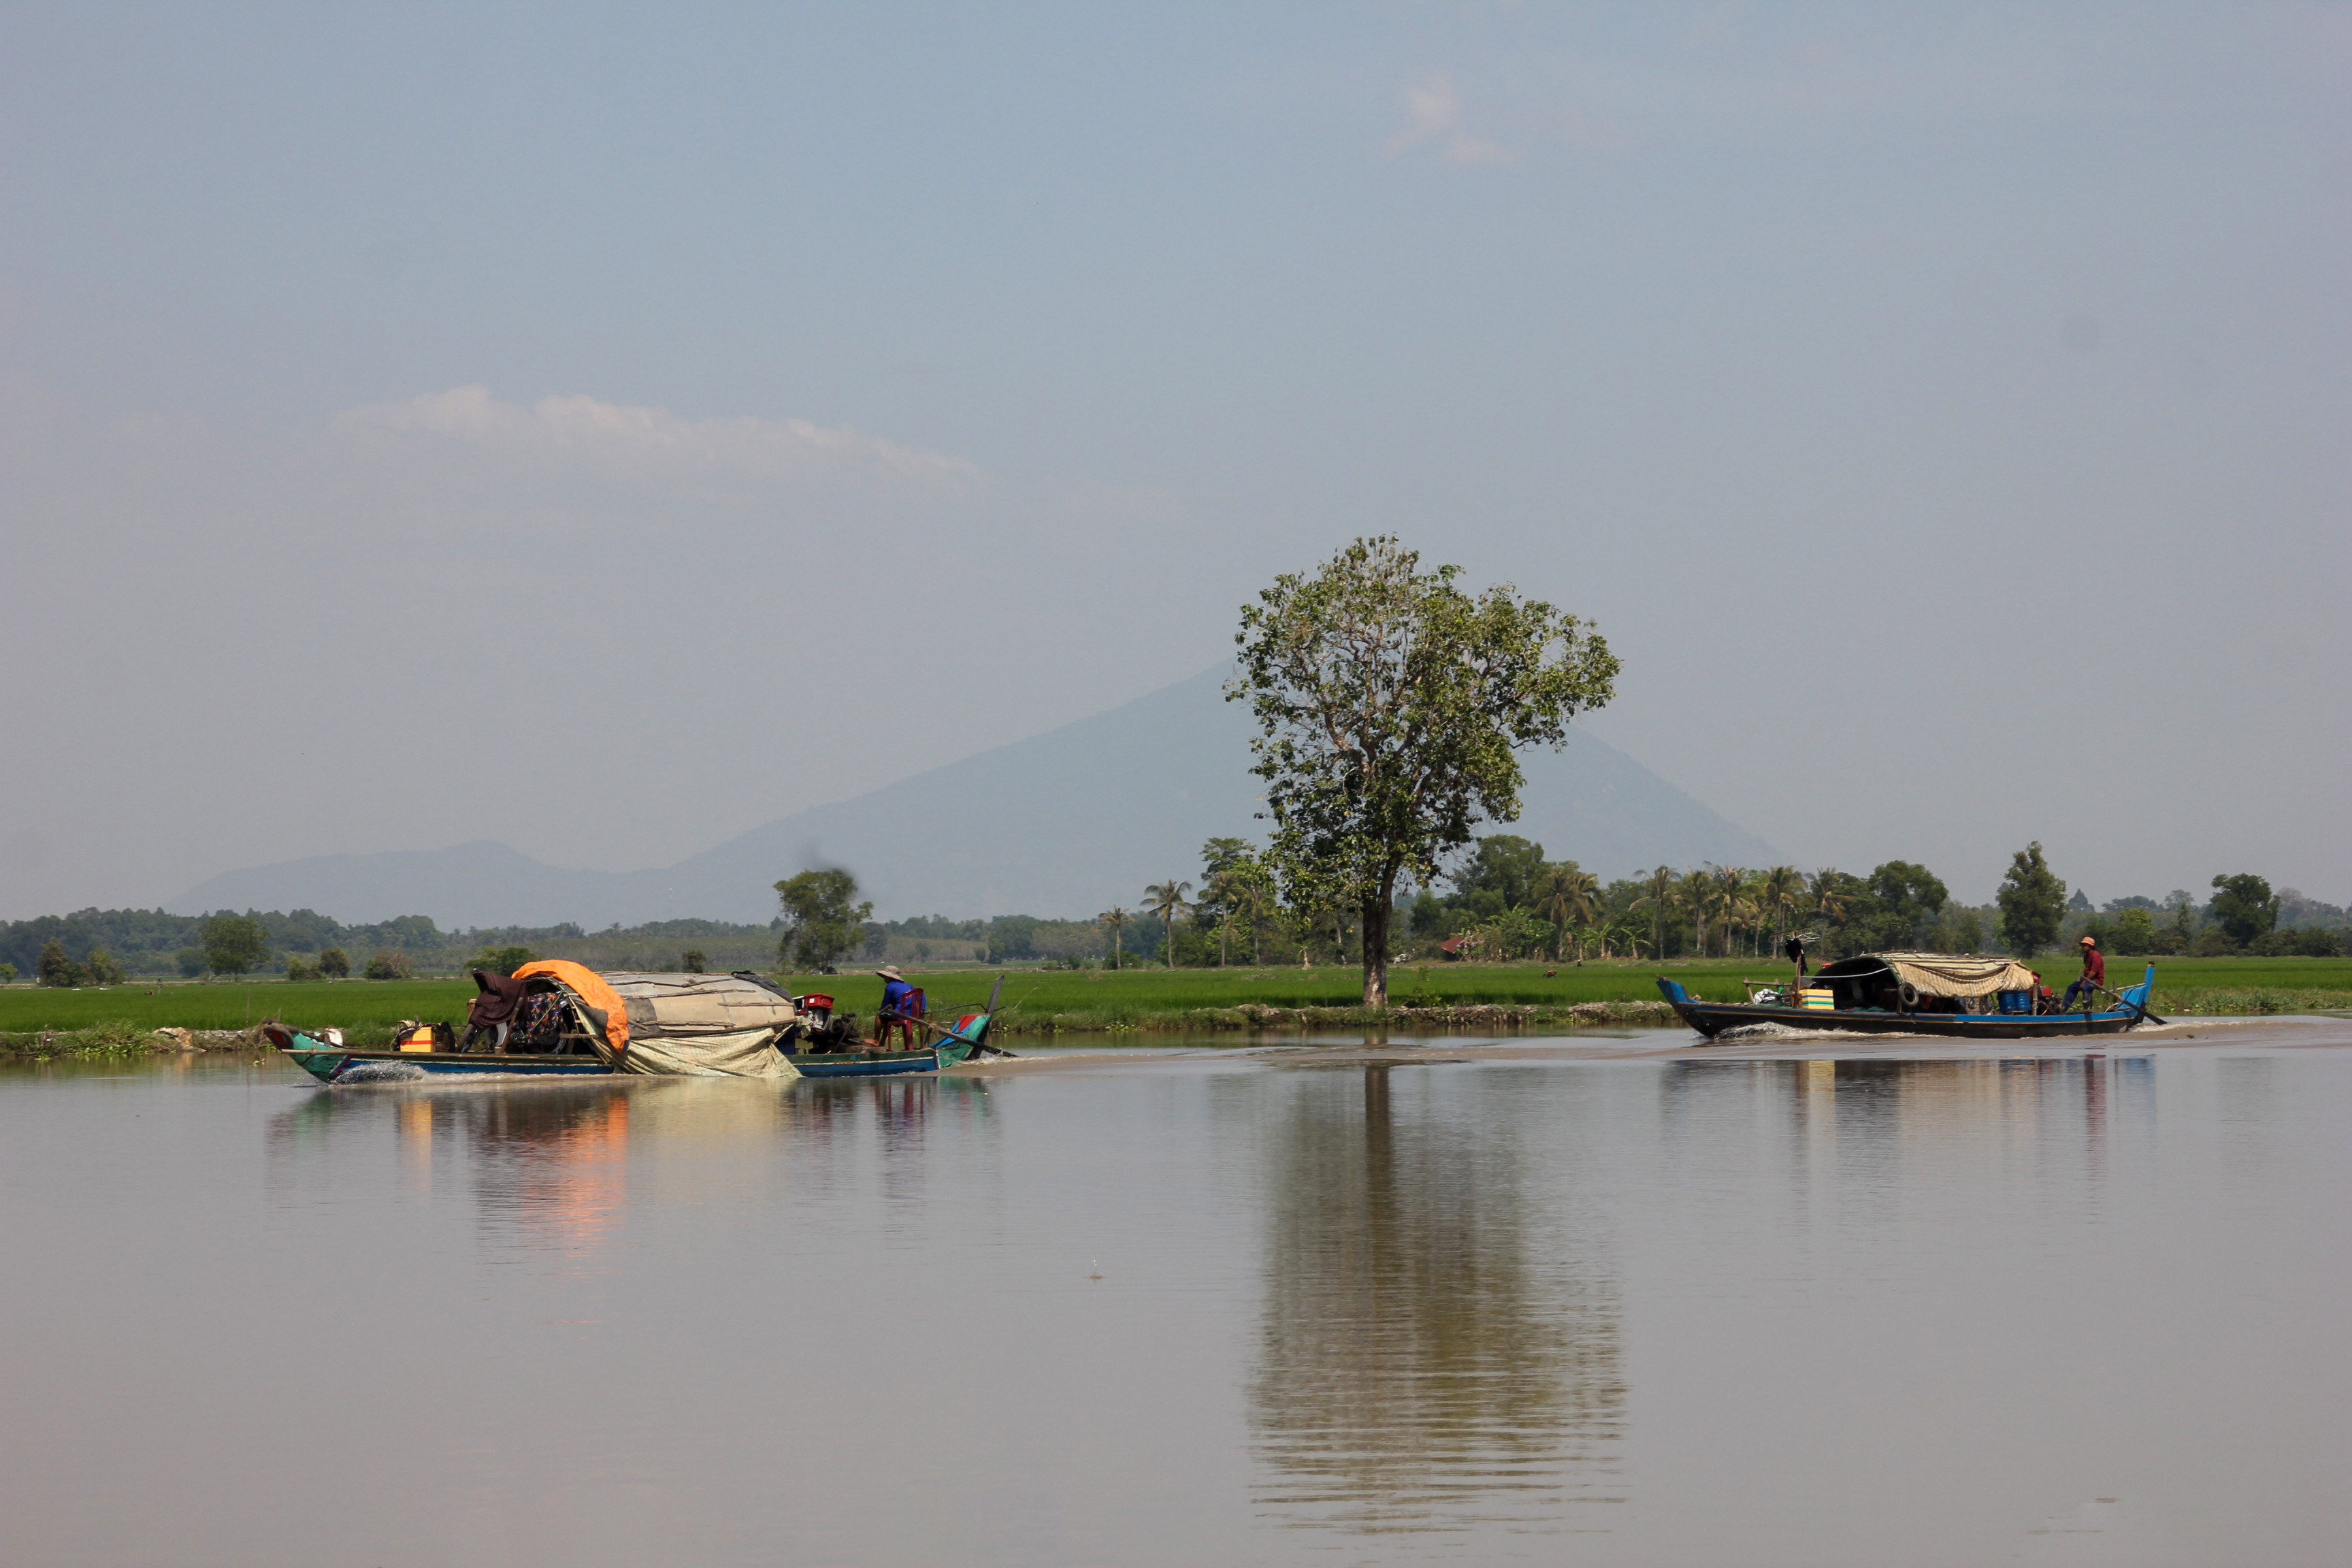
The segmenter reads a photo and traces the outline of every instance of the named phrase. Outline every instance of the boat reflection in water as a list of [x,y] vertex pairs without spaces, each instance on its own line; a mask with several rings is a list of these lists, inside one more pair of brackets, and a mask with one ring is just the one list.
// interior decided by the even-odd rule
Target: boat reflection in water
[[1357,1531],[1447,1530],[1509,1521],[1556,1525],[1571,1500],[1615,1500],[1615,1446],[1624,1410],[1617,1287],[1584,1194],[1538,1175],[1523,1141],[1559,1139],[1506,1084],[1528,1073],[1477,1074],[1440,1084],[1428,1070],[1374,1065],[1360,1071],[1295,1074],[1262,1176],[1268,1196],[1264,1319],[1247,1393],[1262,1476],[1255,1499],[1283,1523]]
[[[885,1187],[916,1190],[928,1119],[943,1106],[966,1119],[985,1110],[986,1085],[973,1080],[882,1079],[817,1081],[616,1077],[494,1085],[459,1080],[368,1085],[360,1093],[319,1091],[273,1118],[268,1135],[272,1182],[284,1194],[332,1181],[326,1167],[378,1159],[383,1132],[390,1132],[397,1176],[374,1166],[375,1179],[421,1199],[464,1193],[475,1206],[477,1234],[487,1252],[569,1273],[593,1269],[609,1261],[633,1205],[786,1198],[788,1154],[813,1156],[801,1172],[813,1190],[824,1190],[824,1167],[881,1155]],[[879,1149],[860,1146],[870,1128]]]

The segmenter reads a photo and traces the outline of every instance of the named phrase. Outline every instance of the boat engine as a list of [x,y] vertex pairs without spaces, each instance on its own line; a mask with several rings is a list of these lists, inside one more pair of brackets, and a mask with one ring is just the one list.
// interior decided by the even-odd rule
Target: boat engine
[[821,1055],[854,1049],[859,1041],[855,1014],[835,1014],[835,997],[825,994],[811,994],[792,998],[802,1016],[797,1031],[801,1050]]

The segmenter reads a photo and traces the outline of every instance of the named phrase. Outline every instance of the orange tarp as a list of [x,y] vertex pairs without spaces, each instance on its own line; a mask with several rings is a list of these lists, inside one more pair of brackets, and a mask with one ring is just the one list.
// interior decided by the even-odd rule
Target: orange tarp
[[542,960],[528,963],[515,971],[511,978],[520,980],[540,975],[551,976],[569,987],[586,1004],[606,1013],[606,1041],[616,1057],[625,1052],[628,1040],[627,1009],[625,1001],[598,973],[569,960]]

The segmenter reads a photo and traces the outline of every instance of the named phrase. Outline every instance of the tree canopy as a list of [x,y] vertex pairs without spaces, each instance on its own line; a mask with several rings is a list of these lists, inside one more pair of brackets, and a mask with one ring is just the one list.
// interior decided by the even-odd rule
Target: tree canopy
[[2208,917],[2221,926],[2233,942],[2242,947],[2252,943],[2274,928],[2281,904],[2266,879],[2248,873],[2227,876],[2216,875],[2210,883],[2215,891],[2207,910]]
[[785,927],[779,944],[779,963],[807,972],[828,972],[865,937],[863,923],[872,916],[872,903],[856,901],[857,883],[853,874],[842,868],[808,869],[773,885],[782,906]]
[[269,957],[268,939],[258,920],[246,916],[218,915],[205,922],[200,934],[207,965],[216,974],[242,974],[257,968]]
[[1997,894],[2000,937],[2015,955],[2024,959],[2054,943],[2063,926],[2068,889],[2049,868],[2041,844],[2036,840],[2012,857],[2012,863]]
[[1619,665],[1602,639],[1573,616],[1500,584],[1475,597],[1456,585],[1458,566],[1419,571],[1419,554],[1383,536],[1354,541],[1311,574],[1285,574],[1244,609],[1236,639],[1241,672],[1227,689],[1228,700],[1249,701],[1261,731],[1251,742],[1275,829],[1266,857],[1296,907],[1359,910],[1365,1005],[1385,1005],[1388,927],[1400,874],[1433,882],[1441,857],[1467,844],[1477,821],[1516,819],[1522,775],[1515,752],[1527,745],[1563,745],[1571,718],[1610,700]]

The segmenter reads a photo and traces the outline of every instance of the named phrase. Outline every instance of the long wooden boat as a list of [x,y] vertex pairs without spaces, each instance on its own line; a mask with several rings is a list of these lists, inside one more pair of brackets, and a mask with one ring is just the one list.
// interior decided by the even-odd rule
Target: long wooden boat
[[[2002,1000],[1981,1012],[1965,1005],[1979,998],[1936,993],[1921,983],[1921,961],[1941,955],[1868,954],[1829,965],[1806,987],[1816,994],[1804,999],[1799,986],[1751,985],[1748,1003],[1717,1003],[1696,998],[1679,983],[1662,975],[1656,981],[1666,1001],[1681,1019],[1709,1040],[1743,1026],[1773,1026],[1803,1030],[1915,1035],[1991,1041],[2121,1034],[2144,1021],[2155,972],[2149,964],[2141,982],[2121,992],[2122,1005],[2107,1008],[2047,1012],[2032,1010],[2039,986],[2024,992],[2026,1006],[2017,1007],[2018,988],[1986,994]],[[1821,1005],[1822,992],[1828,993],[1832,1005]]]
[[[289,1059],[321,1081],[331,1084],[410,1080],[421,1078],[512,1076],[611,1076],[614,1068],[593,1054],[509,1054],[366,1050],[335,1045],[299,1030],[271,1024],[265,1031]],[[824,1079],[932,1073],[967,1059],[981,1041],[975,1037],[911,1050],[781,1054],[804,1079]]]
[[271,1021],[263,1026],[269,1038],[289,1059],[322,1082],[334,1084],[452,1077],[576,1077],[634,1074],[831,1079],[937,1072],[980,1053],[1002,1054],[985,1039],[995,1008],[964,1014],[950,1026],[913,1019],[936,1037],[919,1049],[859,1049],[853,1019],[833,1017],[830,996],[794,997],[756,974],[688,975],[592,972],[567,961],[535,961],[509,976],[476,975],[486,997],[501,1005],[470,1012],[465,1048],[449,1025],[405,1026],[394,1049],[366,1050],[346,1047],[336,1030],[306,1031]]
[[321,1081],[331,1084],[412,1080],[422,1078],[508,1076],[610,1076],[614,1068],[593,1052],[555,1054],[500,1054],[356,1049],[281,1024],[264,1025],[265,1033],[289,1059]]

